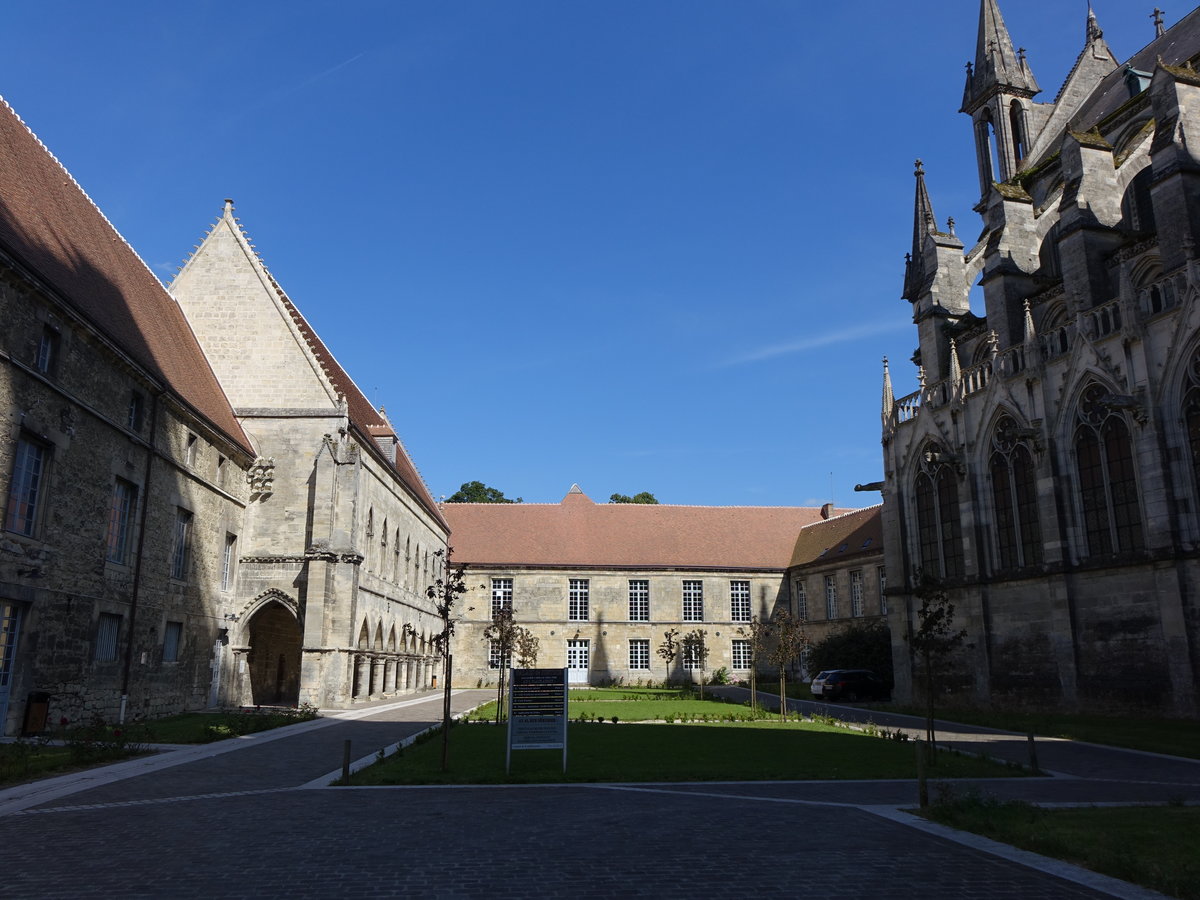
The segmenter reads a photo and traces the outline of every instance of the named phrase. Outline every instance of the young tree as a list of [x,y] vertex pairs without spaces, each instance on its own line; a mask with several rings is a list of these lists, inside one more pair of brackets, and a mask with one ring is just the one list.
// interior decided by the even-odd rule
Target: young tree
[[656,652],[664,661],[666,669],[666,678],[665,683],[670,681],[670,668],[679,654],[679,643],[676,639],[680,633],[678,629],[670,629],[664,633],[664,641],[657,647]]
[[529,629],[518,626],[518,633],[516,641],[516,649],[518,664],[521,668],[536,668],[540,641]]
[[484,629],[483,636],[497,651],[499,666],[496,721],[498,725],[503,718],[505,687],[508,671],[522,628],[514,623],[511,607],[506,605],[500,607],[493,612],[491,624]]
[[757,673],[759,662],[764,653],[766,641],[772,630],[771,623],[761,621],[756,614],[751,619],[749,625],[739,627],[736,632],[740,636],[747,638],[750,645],[750,682],[751,704],[752,711],[757,709],[756,692]]
[[459,598],[470,589],[466,584],[466,567],[463,563],[456,567],[451,563],[452,548],[448,547],[444,550],[435,550],[435,555],[443,565],[438,566],[441,573],[435,581],[426,588],[427,597],[434,601],[437,614],[442,624],[442,631],[433,638],[434,647],[442,659],[443,669],[442,771],[448,769],[448,739],[451,721],[451,698],[452,650],[451,643],[457,622],[455,607]]
[[703,691],[705,676],[706,661],[709,654],[709,649],[706,642],[707,632],[702,629],[696,629],[683,635],[680,641],[680,645],[684,660],[694,666],[698,665],[700,670],[700,699],[703,699]]
[[479,481],[471,481],[462,484],[459,490],[449,497],[445,502],[456,503],[522,503],[522,498],[518,497],[515,501],[505,497],[502,492]]
[[778,667],[780,682],[780,707],[781,719],[786,719],[786,675],[787,667],[798,659],[809,642],[804,621],[793,616],[790,610],[783,608],[776,613],[773,620],[773,629],[775,641],[769,657],[772,663]]
[[919,585],[912,594],[922,602],[916,612],[917,624],[907,637],[914,664],[919,668],[922,686],[926,701],[926,736],[931,760],[936,761],[934,721],[935,709],[935,687],[937,676],[945,671],[947,663],[955,651],[965,643],[967,635],[966,629],[953,629],[955,608],[946,591],[933,579],[920,575]]

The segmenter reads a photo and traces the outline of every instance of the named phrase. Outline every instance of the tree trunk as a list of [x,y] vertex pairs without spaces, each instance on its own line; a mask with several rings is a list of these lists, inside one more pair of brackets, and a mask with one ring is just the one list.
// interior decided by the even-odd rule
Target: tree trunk
[[780,666],[780,707],[781,721],[786,721],[786,711],[787,707],[786,702],[786,673],[784,667]]
[[448,771],[448,740],[451,718],[451,689],[452,655],[448,653],[444,656],[444,673],[443,719],[442,728],[443,732],[442,745],[442,771]]
[[756,689],[756,661],[752,659],[752,665],[750,681],[750,703],[752,712],[757,712]]
[[936,765],[936,748],[934,722],[934,692],[931,654],[927,651],[923,655],[924,681],[926,700],[926,725],[929,761]]

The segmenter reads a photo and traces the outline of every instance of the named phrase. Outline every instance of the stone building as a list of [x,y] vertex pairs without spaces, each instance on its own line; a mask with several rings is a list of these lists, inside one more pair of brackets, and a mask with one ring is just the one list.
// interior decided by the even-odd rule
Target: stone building
[[211,664],[233,606],[234,547],[241,541],[249,492],[245,476],[256,455],[176,303],[83,191],[6,104],[0,103],[0,415],[0,513],[0,734],[15,733],[26,723],[38,730],[48,716],[79,721],[93,715],[154,714],[209,705],[221,696],[220,670]]
[[[902,637],[914,625],[914,587],[923,573],[946,589],[971,640],[962,660],[970,687],[978,696],[1070,705],[1124,702],[1194,713],[1200,670],[1200,287],[1200,72],[1200,9],[1168,29],[1158,19],[1152,41],[1123,63],[1117,60],[1089,9],[1082,52],[1053,102],[1041,102],[1030,62],[1013,43],[995,0],[982,0],[975,60],[968,68],[961,112],[970,115],[980,177],[982,234],[968,249],[952,223],[936,220],[922,167],[917,165],[914,237],[902,287],[918,331],[916,391],[896,400],[886,362],[883,405],[884,521],[890,617],[898,661],[907,658]],[[908,666],[897,664],[897,694],[907,696],[913,687]],[[982,285],[982,306],[972,310],[969,292]]]
[[436,654],[431,640],[442,628],[424,588],[439,574],[449,528],[383,410],[375,410],[264,266],[226,202],[221,215],[169,287],[197,337],[239,421],[259,454],[241,543],[235,605],[230,631],[235,696],[257,703],[309,703],[322,707],[426,687],[434,682]]
[[456,634],[455,671],[458,685],[493,682],[500,663],[498,651],[483,636],[494,609],[510,606],[516,623],[528,628],[539,640],[539,667],[569,667],[572,682],[600,684],[619,680],[626,684],[698,677],[697,664],[681,656],[668,668],[656,652],[667,630],[704,630],[709,651],[706,672],[724,667],[736,676],[746,676],[750,667],[750,644],[744,632],[753,617],[768,618],[779,608],[792,607],[787,570],[800,530],[831,515],[832,508],[758,507],[707,507],[594,503],[575,484],[559,504],[451,503],[442,507],[452,527],[456,563],[467,563],[472,590],[463,598],[464,617]]
[[311,703],[322,707],[428,687],[435,679],[437,616],[423,590],[439,573],[449,529],[383,410],[375,411],[255,255],[227,205],[221,217],[173,283],[174,299],[63,168],[6,104],[0,106],[0,411],[5,417],[0,450],[0,734],[40,728],[46,719],[151,715],[218,705]]
[[786,575],[795,615],[806,621],[809,639],[815,644],[845,626],[887,621],[888,616],[881,508],[876,506],[844,513],[804,526],[797,536]]

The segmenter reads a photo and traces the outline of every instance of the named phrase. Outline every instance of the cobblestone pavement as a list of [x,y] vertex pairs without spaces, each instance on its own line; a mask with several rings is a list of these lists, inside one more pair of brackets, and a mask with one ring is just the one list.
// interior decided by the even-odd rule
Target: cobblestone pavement
[[[364,756],[427,727],[440,716],[440,694],[354,711],[351,719],[325,719],[261,741],[227,742],[190,761],[102,784],[79,782],[78,790],[55,797],[0,790],[0,841],[5,850],[3,897],[369,897],[612,898],[686,894],[696,897],[928,897],[994,898],[1149,897],[1150,892],[921,823],[895,809],[916,799],[911,781],[381,788],[314,788],[322,776],[340,768],[343,740],[351,739],[355,756]],[[985,790],[1045,801],[1146,800],[1147,782],[1127,782],[1115,761],[1111,779],[1099,779],[1103,758],[1079,749],[1085,776],[974,781]],[[1170,764],[1161,784],[1178,792],[1193,791],[1187,764]],[[463,691],[454,697],[457,711],[487,699],[488,691]],[[1061,758],[1072,769],[1068,742]]]

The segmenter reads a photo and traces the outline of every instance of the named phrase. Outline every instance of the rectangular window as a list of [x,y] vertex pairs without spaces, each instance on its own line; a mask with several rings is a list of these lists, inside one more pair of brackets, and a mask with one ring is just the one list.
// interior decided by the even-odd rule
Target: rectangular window
[[635,670],[650,670],[650,643],[648,639],[631,639],[629,645],[629,668]]
[[492,639],[489,643],[489,648],[488,665],[489,669],[495,669],[508,668],[511,663],[511,654],[502,654],[501,649],[500,642]]
[[0,602],[0,690],[0,699],[4,699],[11,679],[16,646],[20,625],[20,608],[13,602]]
[[178,662],[183,626],[182,622],[167,622],[164,633],[163,662]]
[[886,593],[886,570],[884,566],[877,567],[879,594],[880,614],[886,616],[888,613]]
[[794,583],[794,591],[796,602],[796,615],[799,619],[807,621],[808,617],[808,611],[806,589],[803,579],[797,579]]
[[143,427],[144,405],[144,397],[139,391],[132,391],[130,397],[127,419],[127,427],[132,431],[140,433]]
[[683,603],[682,618],[684,622],[700,622],[704,621],[703,612],[703,595],[702,582],[697,580],[693,581],[685,580],[683,584]]
[[731,667],[735,670],[748,670],[752,667],[751,646],[751,642],[747,639],[736,639],[732,640]]
[[837,602],[837,591],[835,577],[834,575],[826,575],[824,579],[826,599],[826,619],[834,619],[838,617]]
[[114,484],[111,500],[106,555],[108,561],[123,565],[127,560],[132,519],[136,505],[137,488],[132,484],[118,477]]
[[861,570],[853,570],[850,574],[852,610],[852,616],[859,617],[864,615],[864,605],[863,576]]
[[649,591],[649,580],[629,580],[628,585],[628,616],[630,621],[650,621]]
[[686,643],[681,646],[681,656],[683,669],[688,671],[699,670],[701,666],[699,647],[694,644]]
[[186,442],[185,458],[186,464],[190,467],[194,467],[196,463],[198,448],[198,439],[195,434],[189,433]]
[[170,572],[171,578],[182,581],[187,578],[190,555],[190,550],[193,514],[185,509],[177,508],[174,524]]
[[492,588],[491,611],[493,618],[502,608],[511,610],[513,598],[513,578],[492,578]]
[[731,622],[749,622],[751,618],[751,598],[749,581],[730,581]]
[[49,325],[44,324],[35,359],[35,367],[37,371],[49,376],[54,375],[57,368],[60,344],[60,332]]
[[234,577],[234,565],[236,557],[236,547],[237,539],[236,535],[226,533],[222,556],[221,591],[228,591],[232,588]]
[[35,534],[39,509],[39,502],[42,498],[49,450],[46,445],[22,436],[17,443],[12,477],[10,481],[5,526],[6,530],[28,536]]
[[589,581],[585,579],[569,579],[569,599],[568,620],[573,621],[589,621]]
[[100,613],[98,623],[94,655],[94,661],[99,662],[116,661],[118,654],[118,641],[122,616],[116,614],[106,613]]

